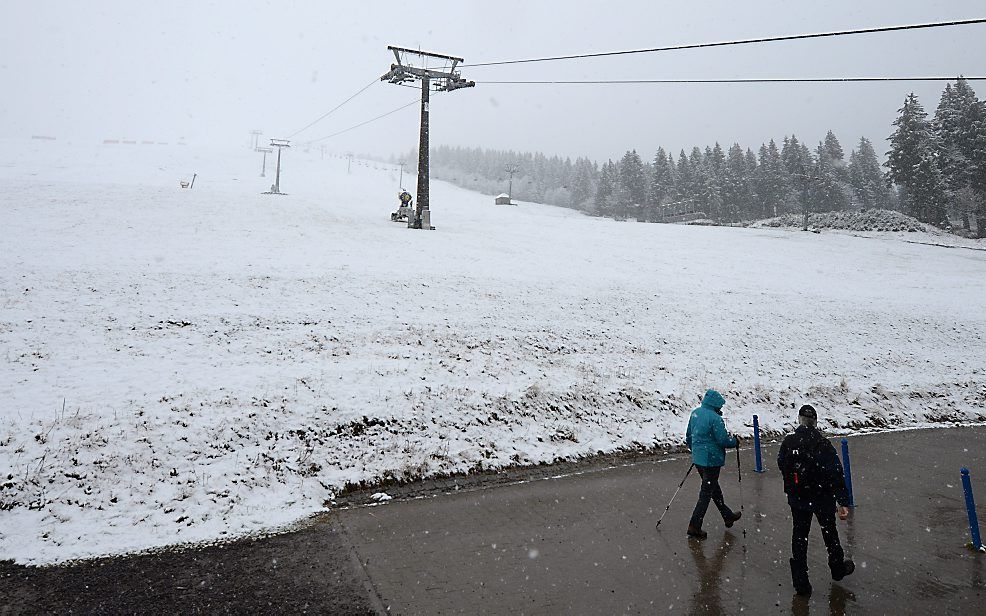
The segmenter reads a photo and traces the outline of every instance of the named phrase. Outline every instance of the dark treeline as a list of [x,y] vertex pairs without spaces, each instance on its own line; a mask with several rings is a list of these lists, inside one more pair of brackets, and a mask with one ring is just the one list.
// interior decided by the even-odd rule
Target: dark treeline
[[[872,142],[862,136],[847,156],[837,136],[831,131],[813,148],[793,135],[761,144],[757,151],[734,144],[725,150],[719,143],[673,154],[661,148],[647,161],[634,150],[600,165],[586,158],[565,159],[537,154],[442,146],[431,148],[432,177],[489,194],[508,192],[508,169],[514,168],[512,198],[575,208],[594,215],[652,223],[702,217],[723,225],[787,214],[873,208],[898,209],[926,223],[945,226],[956,220],[968,231],[974,215],[979,237],[986,235],[986,102],[980,101],[965,79],[947,84],[934,117],[930,120],[914,93],[907,96],[895,122],[885,165],[881,165]],[[405,160],[417,160],[413,151]]]

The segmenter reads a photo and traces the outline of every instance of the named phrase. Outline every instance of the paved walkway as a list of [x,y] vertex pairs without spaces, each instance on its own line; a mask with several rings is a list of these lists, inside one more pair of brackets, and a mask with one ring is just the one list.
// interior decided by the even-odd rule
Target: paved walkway
[[[962,465],[970,468],[986,503],[986,428],[957,428],[861,436],[850,439],[856,508],[850,520],[838,523],[844,546],[857,563],[856,573],[837,584],[830,580],[819,529],[813,525],[809,551],[810,574],[815,591],[809,601],[795,597],[789,580],[790,518],[775,461],[777,443],[765,445],[765,474],[753,474],[753,451],[742,451],[744,519],[727,532],[712,506],[705,525],[710,537],[704,542],[687,541],[684,531],[700,485],[694,471],[658,531],[655,524],[690,462],[682,457],[478,491],[454,493],[338,512],[334,517],[344,526],[381,603],[398,614],[562,614],[671,613],[716,614],[986,614],[986,555],[976,555],[964,547],[969,534],[959,471]],[[721,476],[727,503],[737,509],[742,501],[732,454]]]

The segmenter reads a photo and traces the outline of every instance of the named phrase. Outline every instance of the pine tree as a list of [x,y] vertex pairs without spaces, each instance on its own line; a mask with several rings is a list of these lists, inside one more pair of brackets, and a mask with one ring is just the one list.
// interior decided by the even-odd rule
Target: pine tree
[[693,171],[693,184],[692,201],[695,211],[704,212],[707,217],[717,221],[721,219],[722,213],[722,202],[720,181],[714,170],[710,165],[713,161],[711,151],[708,157],[696,147],[689,158],[689,162]]
[[669,201],[673,199],[674,184],[673,173],[673,162],[663,148],[659,148],[653,161],[649,197],[650,211],[648,219],[653,221],[666,219],[666,208]]
[[716,142],[709,155],[709,160],[708,164],[713,173],[721,180],[723,174],[725,169],[726,161],[726,157],[720,144]]
[[595,191],[595,178],[596,172],[594,164],[587,159],[581,157],[576,160],[570,186],[571,198],[571,207],[585,210],[589,209],[589,205]]
[[848,172],[846,168],[841,145],[833,133],[829,130],[824,141],[819,143],[816,153],[816,158],[818,162],[818,173],[816,185],[813,191],[812,209],[819,212],[830,211],[840,211],[848,208],[851,200],[851,188]]
[[727,219],[731,221],[738,221],[741,212],[747,209],[750,201],[749,196],[747,172],[747,161],[743,150],[740,145],[734,143],[728,151],[723,175],[722,194],[723,209]]
[[613,212],[611,208],[611,199],[614,187],[614,163],[610,160],[602,166],[599,177],[594,201],[595,213],[600,216],[613,216]]
[[785,168],[791,181],[792,191],[789,197],[792,209],[803,212],[806,217],[810,204],[806,199],[812,191],[812,185],[816,179],[817,171],[815,160],[807,146],[800,142],[793,134],[790,139],[785,138],[781,153]]
[[694,209],[691,204],[693,195],[694,181],[694,174],[688,158],[683,149],[680,152],[676,167],[676,174],[677,178],[676,187],[676,195],[679,205],[678,210],[679,214]]
[[854,191],[856,201],[864,208],[889,208],[889,196],[877,156],[871,142],[866,137],[861,137],[857,149],[851,152],[849,165],[848,167],[851,185]]
[[971,168],[970,181],[970,186],[977,200],[975,212],[977,231],[977,237],[986,237],[986,102],[980,101],[968,109],[963,122],[968,141],[970,164]]
[[741,214],[741,220],[746,219],[760,218],[763,208],[757,189],[756,179],[758,163],[756,154],[748,147],[745,154],[746,169],[745,170],[745,183],[747,195],[747,200],[744,211]]
[[833,132],[829,129],[824,140],[824,148],[826,155],[834,160],[844,160],[844,152],[839,141]]
[[801,146],[795,135],[793,135],[789,138],[785,136],[781,152],[781,156],[785,167],[788,173],[793,175],[800,172],[803,168],[801,157]]
[[975,93],[964,78],[958,77],[954,89],[950,83],[945,87],[931,125],[939,141],[938,161],[946,186],[951,211],[962,220],[963,228],[970,230],[969,210],[974,200],[969,198],[970,184],[972,180],[973,166],[972,160],[974,136],[968,129],[968,118],[974,106],[978,104]]
[[757,169],[754,175],[760,209],[758,215],[763,218],[777,216],[785,211],[785,207],[791,190],[787,172],[782,162],[780,153],[775,142],[771,140],[768,145],[761,145]]
[[927,118],[927,114],[915,95],[911,93],[906,98],[903,106],[899,111],[899,116],[893,123],[897,128],[889,138],[891,146],[885,165],[888,169],[887,179],[901,187],[904,206],[907,213],[924,222],[939,225],[947,223],[945,208],[947,203],[946,186],[936,160],[936,154],[941,148]]
[[618,186],[625,203],[620,203],[623,217],[634,216],[639,220],[644,219],[645,215],[642,210],[647,198],[647,183],[643,161],[634,149],[625,153],[619,164],[619,173]]
[[834,177],[840,185],[840,189],[847,192],[849,191],[849,177],[848,168],[844,156],[844,151],[839,141],[833,132],[828,130],[824,142],[824,150]]

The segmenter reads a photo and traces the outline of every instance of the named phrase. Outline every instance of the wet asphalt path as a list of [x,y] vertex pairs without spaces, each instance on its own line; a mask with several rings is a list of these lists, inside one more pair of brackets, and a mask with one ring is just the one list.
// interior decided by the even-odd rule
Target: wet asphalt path
[[[790,519],[775,461],[777,442],[764,447],[765,474],[753,474],[753,451],[742,451],[744,519],[727,532],[713,506],[704,523],[710,537],[704,542],[688,541],[684,532],[700,483],[693,471],[659,530],[654,525],[689,465],[686,456],[485,490],[452,494],[338,512],[336,516],[346,530],[381,603],[399,614],[615,614],[619,613],[770,614],[986,614],[986,555],[976,555],[964,547],[970,536],[958,469],[968,466],[986,503],[986,428],[956,428],[861,436],[850,439],[856,508],[848,522],[838,522],[843,544],[858,570],[840,583],[831,582],[820,532],[813,524],[808,555],[814,594],[808,601],[795,597],[789,581]],[[721,480],[727,503],[738,510],[741,501],[734,454],[729,455]]]

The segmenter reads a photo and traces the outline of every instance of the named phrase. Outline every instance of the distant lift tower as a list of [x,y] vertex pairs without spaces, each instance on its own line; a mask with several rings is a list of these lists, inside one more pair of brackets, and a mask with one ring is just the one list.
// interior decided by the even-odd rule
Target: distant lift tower
[[281,149],[290,147],[288,140],[276,139],[270,139],[270,145],[277,148],[277,158],[276,167],[275,182],[271,187],[271,191],[262,194],[286,194],[279,191],[279,184],[281,165],[280,166],[281,158]]
[[512,204],[512,195],[513,197],[512,188],[512,179],[513,175],[521,170],[519,166],[515,165],[509,165],[503,170],[510,175],[509,176],[508,200],[508,204]]
[[[461,58],[392,46],[387,46],[393,53],[397,61],[380,79],[399,85],[416,80],[421,80],[421,115],[419,145],[419,156],[417,190],[417,202],[414,216],[408,217],[408,227],[419,229],[435,229],[431,226],[429,202],[429,98],[433,79],[435,91],[449,91],[475,86],[475,82],[462,79],[459,73],[455,71],[457,65],[463,62]],[[443,63],[440,71],[428,65],[437,61]],[[408,56],[415,57],[418,66],[413,66],[408,60]]]
[[266,167],[266,160],[267,154],[273,152],[273,148],[263,147],[257,147],[256,150],[263,153],[262,172],[260,177],[265,177]]

